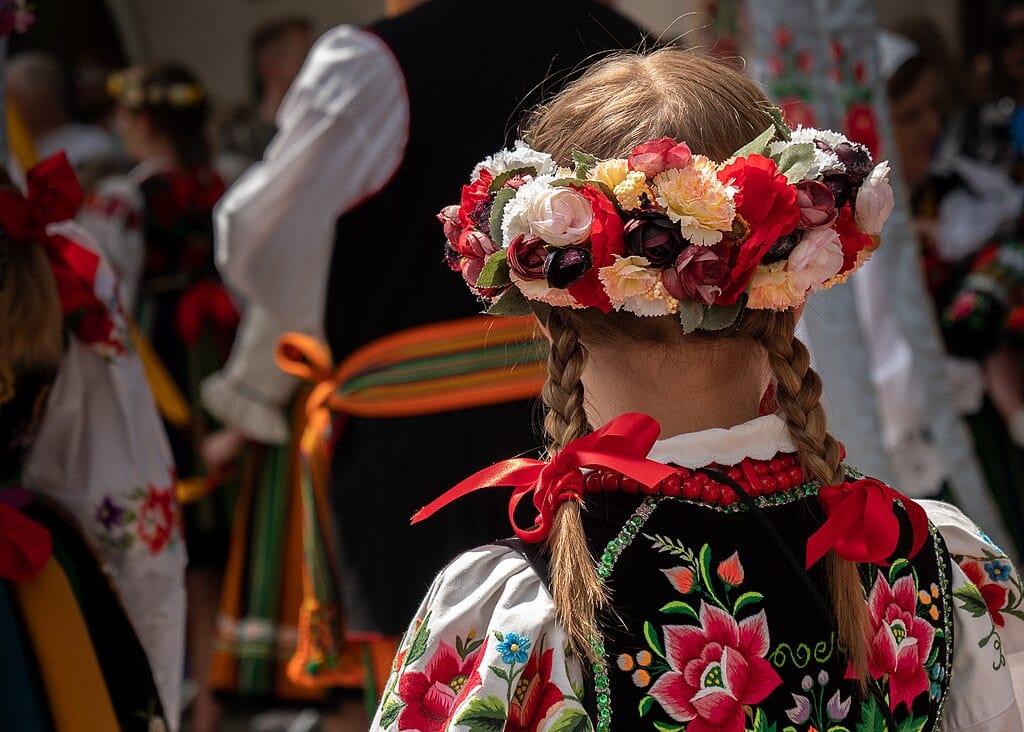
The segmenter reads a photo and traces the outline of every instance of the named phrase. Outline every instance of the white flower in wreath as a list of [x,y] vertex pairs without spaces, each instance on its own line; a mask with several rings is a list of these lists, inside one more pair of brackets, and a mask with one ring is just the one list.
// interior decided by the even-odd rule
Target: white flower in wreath
[[[788,141],[776,141],[770,144],[769,152],[772,157],[780,154],[788,147],[795,144],[808,143],[814,144],[817,140],[821,140],[833,147],[843,142],[850,142],[844,135],[828,130],[821,130],[813,128],[799,127],[792,132],[792,139]],[[845,167],[836,154],[828,150],[822,150],[815,144],[813,161],[803,180],[816,180],[826,173],[834,171],[839,172],[845,172]]]
[[787,261],[787,268],[792,286],[799,292],[818,291],[822,289],[825,282],[832,278],[842,269],[844,258],[837,231],[829,227],[807,230],[799,243],[790,254]]
[[553,158],[546,153],[536,151],[531,148],[522,140],[517,140],[512,149],[506,149],[487,157],[475,166],[471,176],[474,181],[478,179],[483,169],[487,169],[496,177],[508,171],[525,168],[533,168],[538,176],[550,175],[556,171],[556,164]]
[[893,191],[889,183],[890,168],[887,161],[883,161],[874,168],[862,184],[857,194],[855,220],[861,231],[870,235],[880,234],[894,207],[894,200]]
[[589,201],[571,187],[553,187],[551,175],[528,182],[518,189],[514,198],[506,205],[502,220],[503,241],[507,243],[520,234],[536,236],[552,246],[566,246],[584,242],[590,236],[593,219],[593,210]]

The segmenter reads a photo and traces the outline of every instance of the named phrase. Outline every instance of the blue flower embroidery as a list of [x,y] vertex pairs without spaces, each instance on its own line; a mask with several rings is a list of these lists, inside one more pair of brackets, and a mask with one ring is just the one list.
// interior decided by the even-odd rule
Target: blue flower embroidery
[[1006,582],[1010,581],[1011,568],[1008,563],[1000,561],[991,561],[984,564],[984,568],[991,581],[998,582]]
[[530,645],[530,641],[526,636],[522,636],[516,633],[509,633],[504,636],[504,640],[497,645],[498,650],[504,663],[508,664],[518,663],[522,664],[527,662]]

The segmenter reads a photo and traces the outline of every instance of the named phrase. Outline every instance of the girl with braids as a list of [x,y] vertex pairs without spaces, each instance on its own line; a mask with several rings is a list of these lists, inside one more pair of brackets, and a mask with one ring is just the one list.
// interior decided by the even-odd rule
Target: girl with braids
[[1021,730],[1010,672],[1024,643],[1022,581],[1004,554],[955,508],[938,503],[916,502],[845,464],[843,446],[828,431],[820,381],[793,330],[809,293],[844,282],[871,254],[893,205],[886,162],[875,165],[866,149],[829,130],[788,129],[752,81],[712,61],[675,49],[615,58],[598,65],[533,115],[521,142],[478,165],[458,204],[442,211],[448,262],[496,315],[534,313],[550,340],[545,421],[547,460],[512,459],[481,470],[419,512],[418,521],[471,491],[502,486],[515,488],[508,511],[516,537],[460,555],[438,575],[402,644],[372,730],[668,730],[692,732],[763,730]]

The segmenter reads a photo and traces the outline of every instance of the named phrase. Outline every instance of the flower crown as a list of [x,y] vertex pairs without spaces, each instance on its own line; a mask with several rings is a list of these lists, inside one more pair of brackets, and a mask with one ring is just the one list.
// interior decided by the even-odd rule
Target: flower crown
[[625,311],[638,316],[678,315],[685,331],[722,329],[734,324],[743,308],[785,310],[801,306],[809,293],[843,282],[869,258],[894,204],[887,161],[874,165],[868,149],[835,132],[810,128],[788,129],[775,109],[770,110],[772,125],[721,164],[691,152],[687,144],[666,137],[639,145],[624,159],[601,160],[580,151],[573,152],[574,170],[559,168],[551,157],[521,142],[478,163],[458,205],[447,206],[438,214],[446,235],[446,260],[495,315],[524,315],[547,306]]
[[204,87],[197,82],[192,83],[180,82],[167,84],[151,83],[144,83],[138,70],[112,72],[107,79],[107,91],[109,96],[129,109],[138,109],[146,104],[163,105],[180,108],[184,108],[196,105],[207,96]]

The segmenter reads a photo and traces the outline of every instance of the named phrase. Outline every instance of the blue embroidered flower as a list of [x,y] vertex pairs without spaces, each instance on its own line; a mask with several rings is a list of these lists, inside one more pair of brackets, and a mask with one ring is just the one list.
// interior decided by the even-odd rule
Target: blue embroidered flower
[[1009,564],[1002,561],[995,560],[984,563],[984,568],[991,581],[998,582],[1006,582],[1010,581],[1011,568]]
[[942,683],[945,677],[945,667],[939,663],[935,663],[930,670],[929,675],[932,681],[930,685],[930,698],[935,699],[941,698],[942,693]]
[[96,520],[103,525],[108,532],[111,531],[114,526],[119,525],[124,512],[124,508],[114,503],[109,496],[105,496],[103,501],[96,511]]
[[498,650],[504,663],[509,664],[517,663],[524,664],[528,659],[528,653],[531,644],[529,638],[513,632],[505,635],[504,640],[497,645]]

